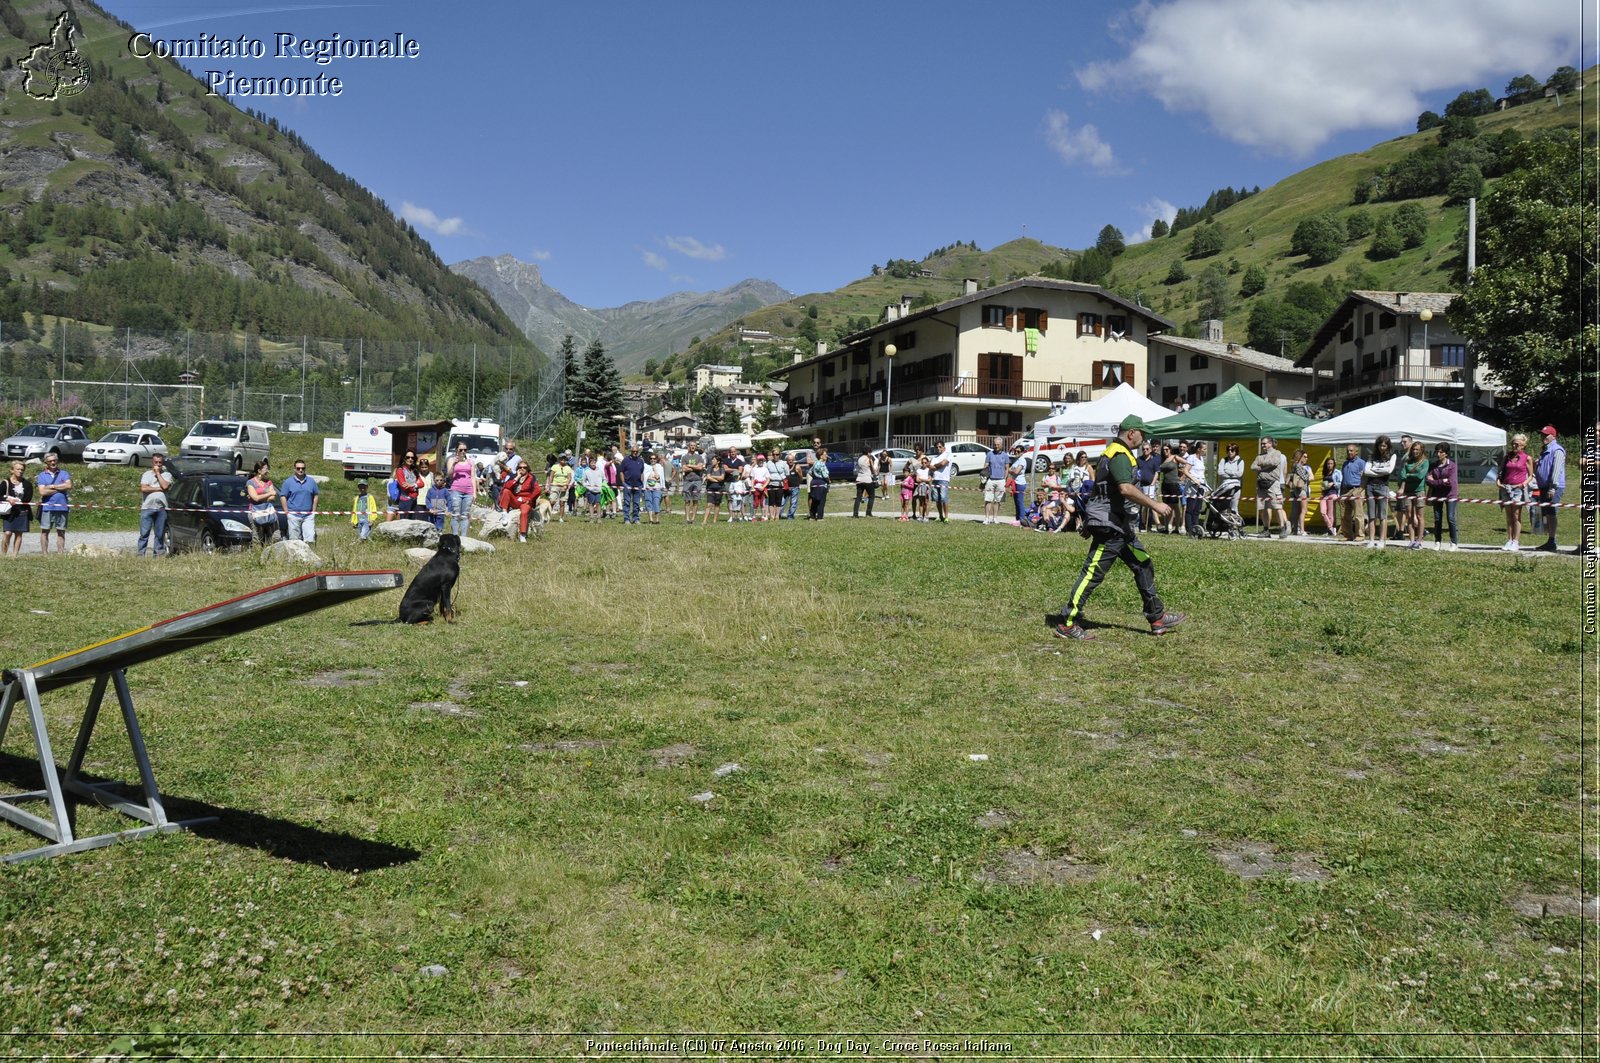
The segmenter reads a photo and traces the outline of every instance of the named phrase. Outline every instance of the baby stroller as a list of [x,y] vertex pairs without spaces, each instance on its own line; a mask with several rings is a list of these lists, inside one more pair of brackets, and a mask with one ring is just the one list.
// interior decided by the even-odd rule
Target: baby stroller
[[1231,539],[1242,539],[1244,519],[1234,510],[1242,487],[1240,479],[1229,477],[1220,481],[1215,488],[1202,498],[1203,517],[1199,524],[1201,536],[1220,537]]

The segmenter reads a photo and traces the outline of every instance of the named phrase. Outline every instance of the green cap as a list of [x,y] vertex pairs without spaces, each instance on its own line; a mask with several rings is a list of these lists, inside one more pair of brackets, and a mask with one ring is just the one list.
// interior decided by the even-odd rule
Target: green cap
[[1130,414],[1123,419],[1119,425],[1119,433],[1133,430],[1146,431],[1146,425],[1144,420],[1136,414]]

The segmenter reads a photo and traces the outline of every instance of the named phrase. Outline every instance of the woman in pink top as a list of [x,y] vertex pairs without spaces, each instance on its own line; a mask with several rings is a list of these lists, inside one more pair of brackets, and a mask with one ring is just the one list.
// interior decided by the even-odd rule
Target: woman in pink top
[[477,477],[465,444],[459,444],[447,467],[449,491],[448,507],[451,516],[452,532],[459,536],[465,535],[468,528],[470,504],[477,491]]
[[1520,551],[1520,536],[1523,506],[1529,502],[1529,492],[1532,463],[1526,451],[1527,437],[1521,433],[1512,437],[1511,444],[1501,464],[1499,478],[1501,499],[1504,509],[1508,540],[1502,549],[1511,552]]

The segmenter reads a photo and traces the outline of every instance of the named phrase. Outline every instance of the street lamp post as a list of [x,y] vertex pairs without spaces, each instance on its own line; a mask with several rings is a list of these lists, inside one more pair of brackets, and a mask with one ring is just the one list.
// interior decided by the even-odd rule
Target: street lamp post
[[1418,315],[1424,326],[1424,355],[1421,382],[1421,400],[1426,402],[1426,394],[1427,374],[1429,370],[1431,359],[1431,352],[1428,341],[1428,327],[1433,315],[1432,309],[1424,308]]
[[892,370],[893,360],[898,352],[897,347],[891,343],[885,346],[883,351],[886,361],[885,384],[885,440],[884,447],[887,452],[891,445],[890,428],[890,421],[892,405]]

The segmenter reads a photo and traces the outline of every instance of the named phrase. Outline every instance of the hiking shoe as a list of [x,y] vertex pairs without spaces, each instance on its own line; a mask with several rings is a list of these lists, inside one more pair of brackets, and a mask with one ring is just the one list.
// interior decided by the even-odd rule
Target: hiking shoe
[[1177,626],[1183,623],[1186,618],[1185,614],[1168,611],[1156,620],[1151,622],[1151,634],[1157,636],[1165,634]]
[[1533,552],[1557,552],[1557,544],[1553,541],[1547,541],[1537,547],[1533,548]]
[[1050,627],[1055,637],[1077,641],[1087,641],[1094,640],[1096,636],[1086,630],[1079,624],[1067,624],[1058,622]]

